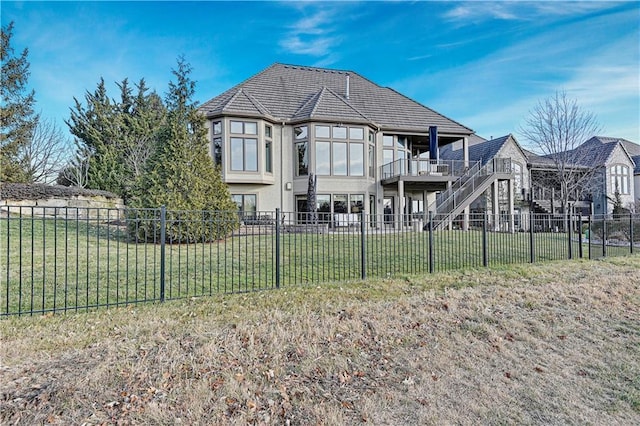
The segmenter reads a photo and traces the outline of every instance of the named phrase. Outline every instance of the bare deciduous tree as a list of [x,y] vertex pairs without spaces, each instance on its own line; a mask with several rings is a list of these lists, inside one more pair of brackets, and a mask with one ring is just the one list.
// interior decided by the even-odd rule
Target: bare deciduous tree
[[529,143],[530,147],[552,161],[552,169],[546,177],[546,185],[556,185],[560,190],[560,200],[563,211],[567,211],[568,205],[572,197],[578,196],[583,197],[588,193],[592,193],[599,180],[599,170],[591,166],[591,158],[593,154],[590,150],[579,149],[580,145],[599,132],[600,127],[594,114],[581,108],[576,100],[569,97],[565,91],[559,91],[553,96],[541,101],[533,108],[525,122],[525,126],[520,128],[520,132]]
[[141,136],[126,146],[124,150],[126,154],[124,158],[127,166],[132,173],[133,178],[139,177],[143,172],[146,163],[153,152],[154,148],[153,138],[150,136]]
[[66,186],[73,186],[81,188],[87,187],[89,178],[89,166],[91,153],[85,149],[79,147],[75,157],[67,163],[65,167],[61,170],[57,178],[57,183]]
[[37,122],[32,136],[28,143],[21,147],[19,155],[27,180],[31,183],[51,183],[55,181],[57,176],[67,162],[71,152],[71,148],[69,139],[57,125],[52,120],[40,118]]

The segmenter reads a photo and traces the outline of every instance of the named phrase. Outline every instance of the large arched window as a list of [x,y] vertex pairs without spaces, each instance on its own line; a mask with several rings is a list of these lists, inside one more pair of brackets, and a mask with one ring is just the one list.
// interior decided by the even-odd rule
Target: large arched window
[[610,189],[612,193],[618,192],[625,195],[630,193],[630,168],[625,165],[617,164],[610,167],[611,189]]
[[523,193],[522,189],[523,187],[523,166],[518,162],[512,160],[512,164],[514,176],[514,193],[516,199],[522,199]]

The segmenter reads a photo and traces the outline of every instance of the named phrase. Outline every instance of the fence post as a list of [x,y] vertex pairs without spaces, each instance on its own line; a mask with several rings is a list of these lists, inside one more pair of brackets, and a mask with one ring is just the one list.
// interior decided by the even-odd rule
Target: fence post
[[532,210],[530,210],[529,220],[530,224],[529,228],[529,234],[530,256],[530,263],[534,263],[535,261],[535,255],[534,226],[534,215]]
[[483,215],[482,234],[483,241],[482,239],[483,261],[483,265],[484,267],[488,267],[488,251],[487,228],[487,213],[488,212],[484,211]]
[[428,215],[428,227],[429,233],[428,237],[429,243],[429,272],[432,273],[434,272],[434,256],[433,233],[433,213],[430,211]]
[[363,280],[366,279],[366,222],[365,213],[366,212],[362,211],[360,216],[361,220],[361,277]]
[[602,229],[603,229],[602,242],[602,247],[603,257],[606,257],[606,242],[607,236],[606,221],[606,217],[604,214],[602,217],[603,224]]
[[633,254],[634,252],[634,241],[633,214],[630,214],[630,218],[629,222],[630,228],[630,234],[629,232],[630,238],[630,254]]
[[569,205],[566,222],[567,224],[568,249],[568,259],[573,259],[572,237],[572,222],[571,205]]
[[276,234],[275,239],[275,280],[276,288],[279,289],[280,287],[280,235],[281,231],[280,222],[280,209],[276,207],[275,218],[275,230]]
[[578,246],[579,254],[579,258],[582,259],[583,257],[583,244],[582,223],[582,214],[576,216],[576,221],[578,225],[577,230],[578,228],[578,241],[579,245]]
[[162,205],[160,208],[160,273],[160,301],[163,302],[165,301],[165,251],[166,229],[166,206]]
[[592,249],[591,244],[593,236],[592,225],[592,216],[593,215],[589,214],[588,219],[588,257],[590,261],[592,258]]

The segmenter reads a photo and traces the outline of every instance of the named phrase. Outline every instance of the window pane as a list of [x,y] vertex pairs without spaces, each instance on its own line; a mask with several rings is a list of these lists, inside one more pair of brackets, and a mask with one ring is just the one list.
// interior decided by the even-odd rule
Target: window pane
[[265,126],[265,137],[268,138],[272,138],[272,126],[266,125]]
[[383,138],[383,145],[386,146],[393,146],[393,136],[389,135],[384,135]]
[[369,145],[368,154],[368,158],[369,164],[368,168],[369,172],[369,176],[373,178],[375,177],[375,152],[374,147],[373,145]]
[[402,136],[398,136],[397,139],[397,147],[400,148],[405,148],[408,146],[407,139],[407,138]]
[[219,121],[217,121],[213,123],[213,134],[221,134],[221,122]]
[[317,195],[317,206],[318,218],[321,223],[329,223],[330,221],[331,203],[330,199],[331,199],[330,195],[326,195]]
[[394,158],[392,149],[384,149],[383,152],[383,164],[387,164],[393,162],[393,158]]
[[244,201],[243,208],[244,212],[255,213],[256,211],[256,195],[254,194],[252,195],[244,195]]
[[243,142],[243,138],[231,138],[231,170],[238,171],[242,171],[244,167],[243,168],[244,163]]
[[374,133],[370,131],[369,130],[369,134],[368,138],[369,137],[368,141],[370,142],[374,142]]
[[258,154],[257,147],[257,139],[245,139],[245,171],[257,171],[257,158]]
[[347,137],[347,128],[345,127],[333,127],[333,138],[340,139],[346,139]]
[[253,122],[244,122],[244,130],[245,134],[249,134],[256,135],[257,133],[257,123]]
[[268,140],[265,144],[265,168],[266,172],[271,173],[272,171],[272,143]]
[[308,174],[308,147],[306,142],[304,143],[300,143],[296,144],[297,158],[297,166],[296,168],[297,176],[303,176]]
[[349,147],[350,153],[349,151],[350,157],[349,156],[350,166],[350,175],[355,176],[364,176],[364,144],[355,144],[351,143]]
[[364,195],[360,194],[350,195],[350,213],[358,213],[362,211],[363,211],[364,201]]
[[236,134],[242,134],[243,132],[243,123],[238,121],[231,121],[230,132]]
[[242,200],[243,196],[241,195],[232,195],[232,200],[236,203],[238,210],[242,210],[242,206],[243,202]]
[[306,139],[308,134],[307,131],[307,126],[300,126],[294,128],[294,136],[296,140]]
[[323,212],[327,213],[330,212],[331,205],[330,204],[330,195],[318,195],[316,196],[317,204],[317,208],[318,212]]
[[213,142],[214,158],[214,162],[217,166],[222,164],[222,139],[220,138],[214,138]]
[[331,144],[328,142],[316,142],[316,174],[321,175],[330,175],[331,171],[330,166],[330,150]]
[[330,127],[328,126],[316,126],[315,129],[315,136],[318,138],[330,138]]
[[343,143],[333,142],[333,175],[347,175],[347,144]]
[[349,135],[350,139],[361,140],[363,140],[364,136],[364,130],[361,128],[350,128],[349,131]]
[[334,209],[334,213],[348,213],[347,197],[346,193],[345,195],[334,195]]

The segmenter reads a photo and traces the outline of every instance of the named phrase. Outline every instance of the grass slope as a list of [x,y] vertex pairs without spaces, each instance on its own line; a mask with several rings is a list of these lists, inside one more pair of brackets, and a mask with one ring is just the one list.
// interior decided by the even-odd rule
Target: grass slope
[[67,315],[0,320],[0,424],[361,424],[517,423],[522,424],[640,424],[640,256],[630,256],[599,261],[570,261],[446,273],[353,283],[204,298]]

